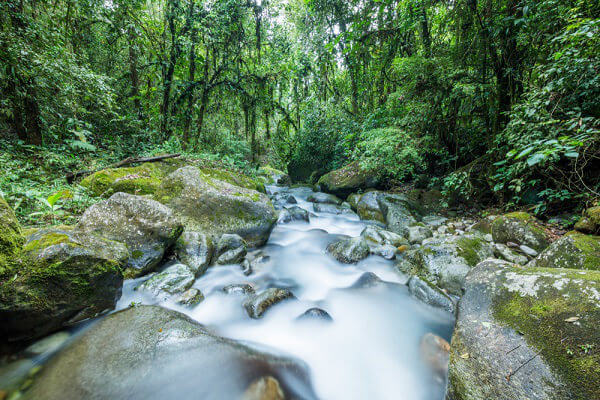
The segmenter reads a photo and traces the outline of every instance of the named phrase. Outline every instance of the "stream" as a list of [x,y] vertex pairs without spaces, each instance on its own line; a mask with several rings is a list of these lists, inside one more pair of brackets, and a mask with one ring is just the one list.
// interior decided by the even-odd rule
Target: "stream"
[[[249,276],[245,276],[238,265],[212,267],[193,285],[205,295],[205,300],[194,308],[185,308],[168,301],[160,302],[134,290],[140,280],[126,282],[117,308],[126,308],[133,302],[161,305],[184,313],[221,335],[282,355],[291,355],[304,361],[310,368],[312,382],[319,399],[387,399],[422,400],[443,399],[446,382],[441,382],[422,360],[419,347],[422,337],[428,333],[434,333],[450,341],[454,320],[451,314],[429,307],[410,297],[405,284],[407,278],[395,270],[392,262],[378,256],[371,256],[355,265],[342,264],[326,253],[326,245],[344,236],[358,236],[368,224],[351,211],[340,215],[313,212],[313,204],[306,200],[313,190],[305,187],[295,188],[272,186],[267,188],[270,194],[285,190],[295,197],[299,206],[313,213],[309,221],[276,225],[266,246],[258,250],[270,258]],[[257,293],[271,287],[286,288],[292,291],[297,300],[283,302],[274,306],[259,320],[250,319],[242,306],[244,297],[224,293],[221,289],[229,284],[251,284]],[[331,314],[333,322],[317,320],[298,321],[297,317],[315,306]],[[350,288],[366,272],[373,272],[382,280],[390,283],[366,288]]]
[[[273,355],[299,359],[307,366],[316,397],[327,400],[372,399],[439,400],[445,398],[445,376],[428,364],[422,350],[422,337],[431,333],[450,341],[454,322],[453,314],[426,305],[411,297],[406,286],[407,277],[396,270],[392,261],[373,255],[355,264],[343,264],[327,253],[326,246],[345,237],[357,237],[371,222],[362,220],[349,209],[340,214],[314,211],[313,204],[306,200],[313,190],[305,187],[268,186],[267,191],[272,195],[282,191],[295,197],[298,206],[310,212],[310,222],[277,223],[266,246],[251,251],[262,256],[263,262],[255,265],[251,274],[246,276],[240,265],[218,265],[210,267],[193,285],[205,295],[204,301],[193,307],[182,306],[169,299],[156,298],[147,292],[136,289],[148,276],[124,282],[122,296],[117,305],[117,311],[135,304],[158,305],[181,312],[204,325],[216,334]],[[190,391],[189,379],[202,379],[221,393],[217,398],[238,398],[245,388],[234,388],[231,382],[235,372],[223,368],[213,371],[205,371],[206,360],[184,355],[185,365],[173,365],[171,370],[160,370],[163,380],[145,388],[145,394],[135,392],[135,398],[196,398]],[[259,320],[250,318],[243,306],[246,296],[242,293],[225,293],[222,288],[234,284],[249,284],[258,293],[270,288],[288,289],[296,297],[273,305]],[[60,348],[56,347],[34,359],[21,359],[10,369],[0,370],[0,385],[25,374],[34,366],[44,363]],[[327,312],[332,320],[317,318],[297,318],[313,307]],[[364,283],[366,273],[374,273],[382,281],[358,286],[357,281]],[[73,341],[86,328],[81,326],[72,330],[74,334],[62,347]],[[219,355],[214,352],[199,357],[215,357],[213,365],[220,365]],[[127,384],[124,376],[119,384]]]

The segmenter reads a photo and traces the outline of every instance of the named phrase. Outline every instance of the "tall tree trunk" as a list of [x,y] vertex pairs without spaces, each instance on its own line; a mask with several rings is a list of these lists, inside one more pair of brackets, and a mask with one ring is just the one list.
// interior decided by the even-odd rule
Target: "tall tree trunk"
[[428,20],[427,13],[427,9],[425,5],[425,0],[421,0],[420,7],[420,15],[421,35],[425,53],[425,57],[429,58],[431,55],[431,38]]
[[[189,134],[192,117],[192,111],[194,103],[195,95],[194,97],[195,90],[190,87],[188,97],[187,111],[185,117],[183,131],[183,146],[184,150],[187,149],[188,145],[190,142]],[[195,80],[196,60],[195,50],[197,37],[197,30],[193,28],[191,36],[191,41],[189,53],[189,65],[188,84],[193,85]],[[200,127],[201,130],[201,124]]]
[[138,58],[136,39],[136,35],[134,27],[130,24],[128,27],[128,40],[129,62],[131,89],[131,94],[138,119],[142,120],[142,108],[141,104],[139,87]]

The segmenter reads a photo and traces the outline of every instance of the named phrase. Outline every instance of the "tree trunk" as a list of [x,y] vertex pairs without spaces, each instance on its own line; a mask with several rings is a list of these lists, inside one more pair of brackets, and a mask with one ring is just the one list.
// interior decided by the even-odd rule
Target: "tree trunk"
[[140,98],[139,84],[138,63],[138,57],[136,43],[136,35],[134,27],[130,24],[128,27],[128,39],[129,61],[130,74],[131,88],[131,95],[137,115],[137,117],[140,121],[142,118],[142,108]]

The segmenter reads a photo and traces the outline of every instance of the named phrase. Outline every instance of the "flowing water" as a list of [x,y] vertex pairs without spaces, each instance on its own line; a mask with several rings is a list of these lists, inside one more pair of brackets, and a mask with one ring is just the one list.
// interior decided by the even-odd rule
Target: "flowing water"
[[[371,256],[355,265],[341,264],[326,252],[327,245],[346,236],[358,236],[368,224],[350,211],[340,215],[313,212],[313,205],[305,199],[313,192],[308,188],[290,188],[272,186],[267,189],[271,192],[286,191],[296,198],[299,206],[311,212],[310,222],[297,222],[276,225],[266,246],[256,251],[268,256],[267,261],[258,265],[250,276],[245,276],[239,265],[213,266],[193,285],[205,295],[205,300],[195,307],[187,308],[166,300],[160,300],[135,289],[147,277],[125,282],[117,309],[128,308],[131,303],[158,304],[185,313],[219,335],[239,341],[257,349],[302,360],[309,367],[311,380],[317,396],[325,400],[376,399],[430,400],[444,399],[445,380],[424,361],[420,348],[421,340],[429,332],[450,340],[454,320],[451,314],[427,306],[410,297],[406,285],[406,277],[395,270],[393,262],[377,256]],[[230,284],[251,284],[257,292],[274,287],[290,289],[297,298],[279,303],[270,308],[260,320],[250,319],[242,305],[245,299],[244,295],[226,294],[221,289]],[[187,398],[185,377],[175,372],[164,376],[178,375],[179,379],[154,385],[152,398]],[[386,283],[360,288],[352,287],[365,272],[373,272]],[[325,310],[333,318],[332,322],[319,319],[296,319],[306,311],[315,307]],[[208,371],[194,371],[194,361],[183,368],[191,379]],[[217,375],[210,381],[217,385],[229,385]],[[23,373],[32,367],[26,363],[17,372]],[[0,384],[10,377],[0,371]],[[45,363],[47,356],[41,356],[34,363]],[[163,392],[154,391],[159,386]]]
[[[312,191],[308,188],[269,187],[270,192],[286,190],[296,198],[299,206],[313,212],[309,223],[299,222],[277,225],[262,252],[271,258],[249,276],[245,276],[238,265],[212,267],[193,285],[205,295],[205,300],[193,309],[185,308],[168,302],[159,304],[181,311],[223,336],[268,348],[272,351],[302,359],[310,367],[312,383],[318,396],[323,399],[387,399],[426,400],[443,398],[444,385],[423,361],[420,352],[420,341],[429,331],[449,340],[454,320],[450,314],[428,307],[410,297],[404,283],[406,278],[394,270],[393,262],[374,255],[354,265],[341,264],[325,252],[326,246],[344,235],[358,236],[367,224],[350,211],[341,215],[314,213],[312,204],[305,200]],[[257,293],[271,287],[289,288],[298,300],[276,304],[259,320],[250,319],[241,305],[245,297],[222,293],[224,285],[248,283],[255,287]],[[132,301],[147,304],[154,302],[133,289],[140,281],[128,281],[117,308],[127,308]],[[389,284],[360,289],[350,287],[366,272],[372,272]],[[327,311],[333,319],[332,323],[318,320],[298,321],[297,317],[314,306]]]

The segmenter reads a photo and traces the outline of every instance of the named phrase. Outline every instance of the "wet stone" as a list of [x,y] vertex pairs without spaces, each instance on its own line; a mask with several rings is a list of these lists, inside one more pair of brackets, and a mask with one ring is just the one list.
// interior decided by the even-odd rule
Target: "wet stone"
[[224,287],[223,287],[222,291],[227,294],[241,295],[254,294],[255,290],[253,286],[249,284],[232,284]]
[[322,309],[318,308],[311,308],[296,318],[300,321],[313,320],[318,320],[322,321],[329,322],[333,321],[333,319],[328,312]]
[[244,303],[244,307],[251,318],[256,319],[261,318],[268,309],[277,304],[285,300],[294,299],[295,297],[288,289],[270,288],[257,295],[255,295],[250,298]]

